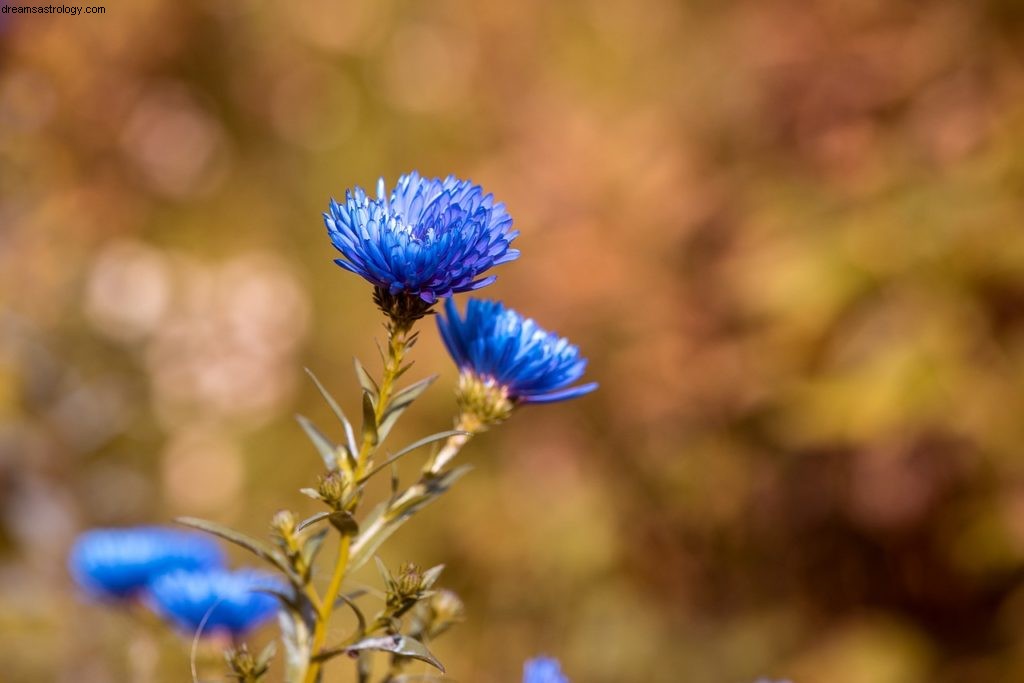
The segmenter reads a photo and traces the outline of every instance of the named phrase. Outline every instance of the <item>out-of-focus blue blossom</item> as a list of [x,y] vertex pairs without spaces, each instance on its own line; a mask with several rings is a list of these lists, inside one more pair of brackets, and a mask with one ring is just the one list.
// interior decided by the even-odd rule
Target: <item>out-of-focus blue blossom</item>
[[597,383],[569,386],[582,377],[587,361],[569,341],[541,328],[531,319],[526,318],[499,302],[472,299],[468,303],[465,318],[461,318],[455,305],[450,299],[446,303],[446,315],[438,316],[438,327],[448,351],[463,372],[470,372],[485,382],[493,382],[503,389],[512,401],[523,403],[546,403],[574,398],[597,389]]
[[524,669],[523,683],[568,683],[568,679],[562,673],[558,661],[552,658],[540,657],[525,662]]
[[400,177],[394,191],[387,197],[383,178],[378,183],[376,199],[370,198],[362,188],[347,191],[344,203],[333,201],[324,217],[331,241],[344,258],[335,260],[338,265],[361,276],[392,295],[405,294],[417,296],[429,304],[455,293],[478,289],[494,281],[494,276],[482,276],[491,267],[514,260],[520,253],[509,245],[518,233],[511,230],[512,221],[503,204],[497,202],[478,185],[454,177],[427,179],[415,172]]
[[204,633],[227,632],[233,635],[242,634],[261,624],[274,615],[280,606],[278,599],[266,591],[286,592],[287,588],[279,579],[272,575],[252,570],[231,571],[217,569],[200,572],[178,571],[157,578],[149,587],[149,602],[154,611],[187,632],[196,632],[202,624]]
[[224,555],[219,545],[206,536],[191,532],[160,527],[135,527],[114,529],[97,529],[85,532],[76,539],[69,556],[69,569],[76,582],[89,594],[104,598],[125,598],[134,596],[158,576],[177,570],[205,570],[224,566]]

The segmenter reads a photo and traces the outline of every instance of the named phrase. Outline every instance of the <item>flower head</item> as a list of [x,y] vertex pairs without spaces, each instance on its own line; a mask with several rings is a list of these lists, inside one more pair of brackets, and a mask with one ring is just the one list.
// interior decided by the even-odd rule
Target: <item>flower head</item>
[[242,634],[263,623],[277,612],[279,606],[278,599],[266,591],[284,592],[286,588],[275,576],[252,570],[229,571],[218,569],[198,572],[181,571],[173,572],[160,577],[151,584],[149,593],[151,607],[160,615],[189,632],[195,632],[202,626],[204,632],[227,632],[233,635]]
[[562,674],[558,661],[552,658],[541,657],[527,661],[524,666],[524,670],[523,683],[568,683],[568,679]]
[[596,389],[596,383],[572,386],[583,375],[587,361],[580,356],[579,349],[567,340],[542,329],[531,319],[526,318],[499,302],[470,299],[463,319],[451,299],[446,302],[446,315],[438,317],[438,326],[443,340],[450,354],[463,372],[463,379],[460,385],[460,400],[472,402],[482,399],[482,403],[498,404],[503,396],[511,403],[546,403],[578,397]]
[[335,260],[338,265],[361,276],[376,286],[379,297],[406,295],[417,298],[429,308],[437,299],[483,287],[494,281],[495,276],[483,276],[491,267],[514,260],[520,253],[509,245],[518,233],[511,230],[512,220],[502,204],[471,182],[454,177],[427,179],[414,172],[400,177],[393,192],[387,197],[383,178],[378,182],[376,199],[370,198],[362,188],[347,191],[344,203],[333,201],[324,217],[331,241],[344,258]]
[[136,527],[116,529],[97,529],[85,532],[76,539],[69,556],[69,568],[76,582],[90,594],[105,598],[126,598],[134,596],[158,576],[174,570],[204,570],[224,566],[224,553],[216,542],[205,536],[191,532],[160,527]]

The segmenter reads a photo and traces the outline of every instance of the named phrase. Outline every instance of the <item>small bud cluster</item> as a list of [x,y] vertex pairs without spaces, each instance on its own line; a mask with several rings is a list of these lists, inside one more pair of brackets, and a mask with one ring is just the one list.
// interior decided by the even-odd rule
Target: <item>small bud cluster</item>
[[377,618],[391,620],[401,617],[421,601],[434,595],[431,589],[439,577],[443,569],[443,565],[438,565],[423,572],[415,563],[407,562],[400,567],[397,577],[392,574],[378,558],[378,568],[385,582],[385,592],[386,598],[385,611]]
[[236,648],[230,648],[224,652],[228,667],[230,677],[242,683],[254,683],[269,671],[269,664],[275,652],[275,646],[272,642],[259,656],[254,657],[250,652],[247,645],[243,644]]

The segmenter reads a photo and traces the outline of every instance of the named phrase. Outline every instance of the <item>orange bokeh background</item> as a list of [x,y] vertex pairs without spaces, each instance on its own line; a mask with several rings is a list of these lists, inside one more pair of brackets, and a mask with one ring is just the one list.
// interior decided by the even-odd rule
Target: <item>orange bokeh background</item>
[[[291,416],[304,413],[331,430],[330,415],[301,369],[310,366],[350,411],[358,407],[351,357],[373,363],[381,327],[367,284],[335,267],[320,216],[331,196],[409,171],[472,177],[510,207],[523,255],[487,291],[580,344],[602,389],[579,401],[527,409],[466,449],[475,471],[386,545],[385,560],[448,564],[443,583],[464,597],[469,620],[433,646],[455,681],[516,682],[524,657],[556,654],[575,683],[745,683],[763,674],[805,683],[1024,682],[1024,57],[1024,14],[1014,0],[883,2],[879,0],[673,0],[474,3],[383,0],[217,3],[132,0],[96,16],[4,16],[0,23],[0,654],[3,681],[188,681],[188,641],[80,599],[64,569],[68,544],[81,529],[203,516],[260,535],[277,509],[315,510],[296,490],[313,482],[320,462]],[[411,376],[442,375],[394,435],[407,441],[450,425],[454,371],[428,323]],[[349,667],[337,664],[328,680],[349,680]]]

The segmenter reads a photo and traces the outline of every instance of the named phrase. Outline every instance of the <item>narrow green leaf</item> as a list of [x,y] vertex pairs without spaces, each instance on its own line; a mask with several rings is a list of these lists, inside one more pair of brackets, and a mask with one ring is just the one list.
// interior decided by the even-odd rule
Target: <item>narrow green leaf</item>
[[255,661],[257,667],[261,669],[265,669],[276,654],[276,641],[271,641],[259,654]]
[[365,615],[355,602],[351,595],[340,594],[337,599],[336,606],[343,604],[349,607],[356,617],[358,624],[358,632],[360,639],[365,635],[367,628],[367,623]]
[[312,567],[315,561],[316,557],[322,546],[328,534],[329,529],[325,528],[310,536],[304,543],[301,551],[303,559],[307,567]]
[[375,563],[378,571],[382,578],[388,591],[393,591],[396,585],[396,583],[392,574],[383,561],[379,556],[374,556]]
[[[473,469],[467,464],[454,468],[438,477],[432,477],[413,486],[405,493],[410,497],[397,509],[392,509],[387,503],[383,503],[374,508],[361,525],[363,533],[353,545],[351,560],[351,570],[355,571],[374,555],[379,547],[409,519],[417,512],[428,505],[442,495],[459,479]],[[413,492],[418,488],[420,492]]]
[[388,636],[368,638],[347,647],[324,651],[314,658],[318,661],[325,661],[340,654],[353,654],[365,651],[381,651],[415,659],[425,662],[436,668],[443,673],[445,670],[443,666],[422,642],[410,637],[402,635],[392,635]]
[[429,589],[434,585],[444,569],[445,565],[441,564],[433,567],[425,571],[422,578],[422,585],[425,590]]
[[308,487],[304,487],[299,490],[302,494],[312,499],[317,500],[322,500],[321,496],[317,490]]
[[296,531],[301,531],[321,521],[325,520],[330,516],[330,512],[325,511],[323,512],[316,513],[301,521],[296,527]]
[[316,448],[329,471],[336,471],[338,468],[338,447],[336,446],[313,425],[313,423],[303,416],[297,414],[296,418],[310,440]]
[[[273,588],[257,588],[252,591],[269,595],[278,599],[287,610],[296,614],[301,614],[303,610],[301,606],[295,601],[295,596]],[[303,599],[303,595],[299,594]]]
[[397,463],[391,463],[390,468],[390,498],[393,499],[397,497],[400,486],[399,473]]
[[375,411],[374,405],[369,393],[364,391],[363,396],[363,436],[370,441],[371,444],[376,445],[379,441],[379,434],[376,422]]
[[358,358],[354,358],[354,365],[358,380],[364,391],[370,395],[374,402],[380,394],[378,385],[366,370]]
[[378,429],[380,442],[384,440],[403,413],[436,379],[436,374],[411,385],[394,395],[383,414]]
[[174,520],[180,524],[201,530],[224,539],[245,549],[273,565],[283,572],[294,585],[301,587],[303,583],[282,555],[265,544],[242,533],[225,526],[197,518],[187,517],[179,517]]
[[406,446],[390,456],[387,460],[364,476],[360,483],[362,483],[366,481],[379,471],[395,462],[401,458],[417,449],[435,442],[443,440],[455,435],[464,434],[468,434],[468,432],[457,430],[449,430],[447,431],[439,432],[420,439]]
[[395,379],[396,381],[405,374],[409,370],[415,365],[415,361],[410,361],[399,368],[395,374]]
[[334,414],[343,425],[347,438],[347,445],[352,458],[357,451],[357,446],[355,442],[354,431],[353,426],[331,394],[326,389],[310,369],[306,368],[307,374],[311,377],[319,392],[328,404]]
[[[392,399],[391,406],[409,401],[413,401],[421,395],[431,384],[437,380],[438,375],[432,375],[409,386],[396,393]],[[392,408],[389,405],[389,410]]]

